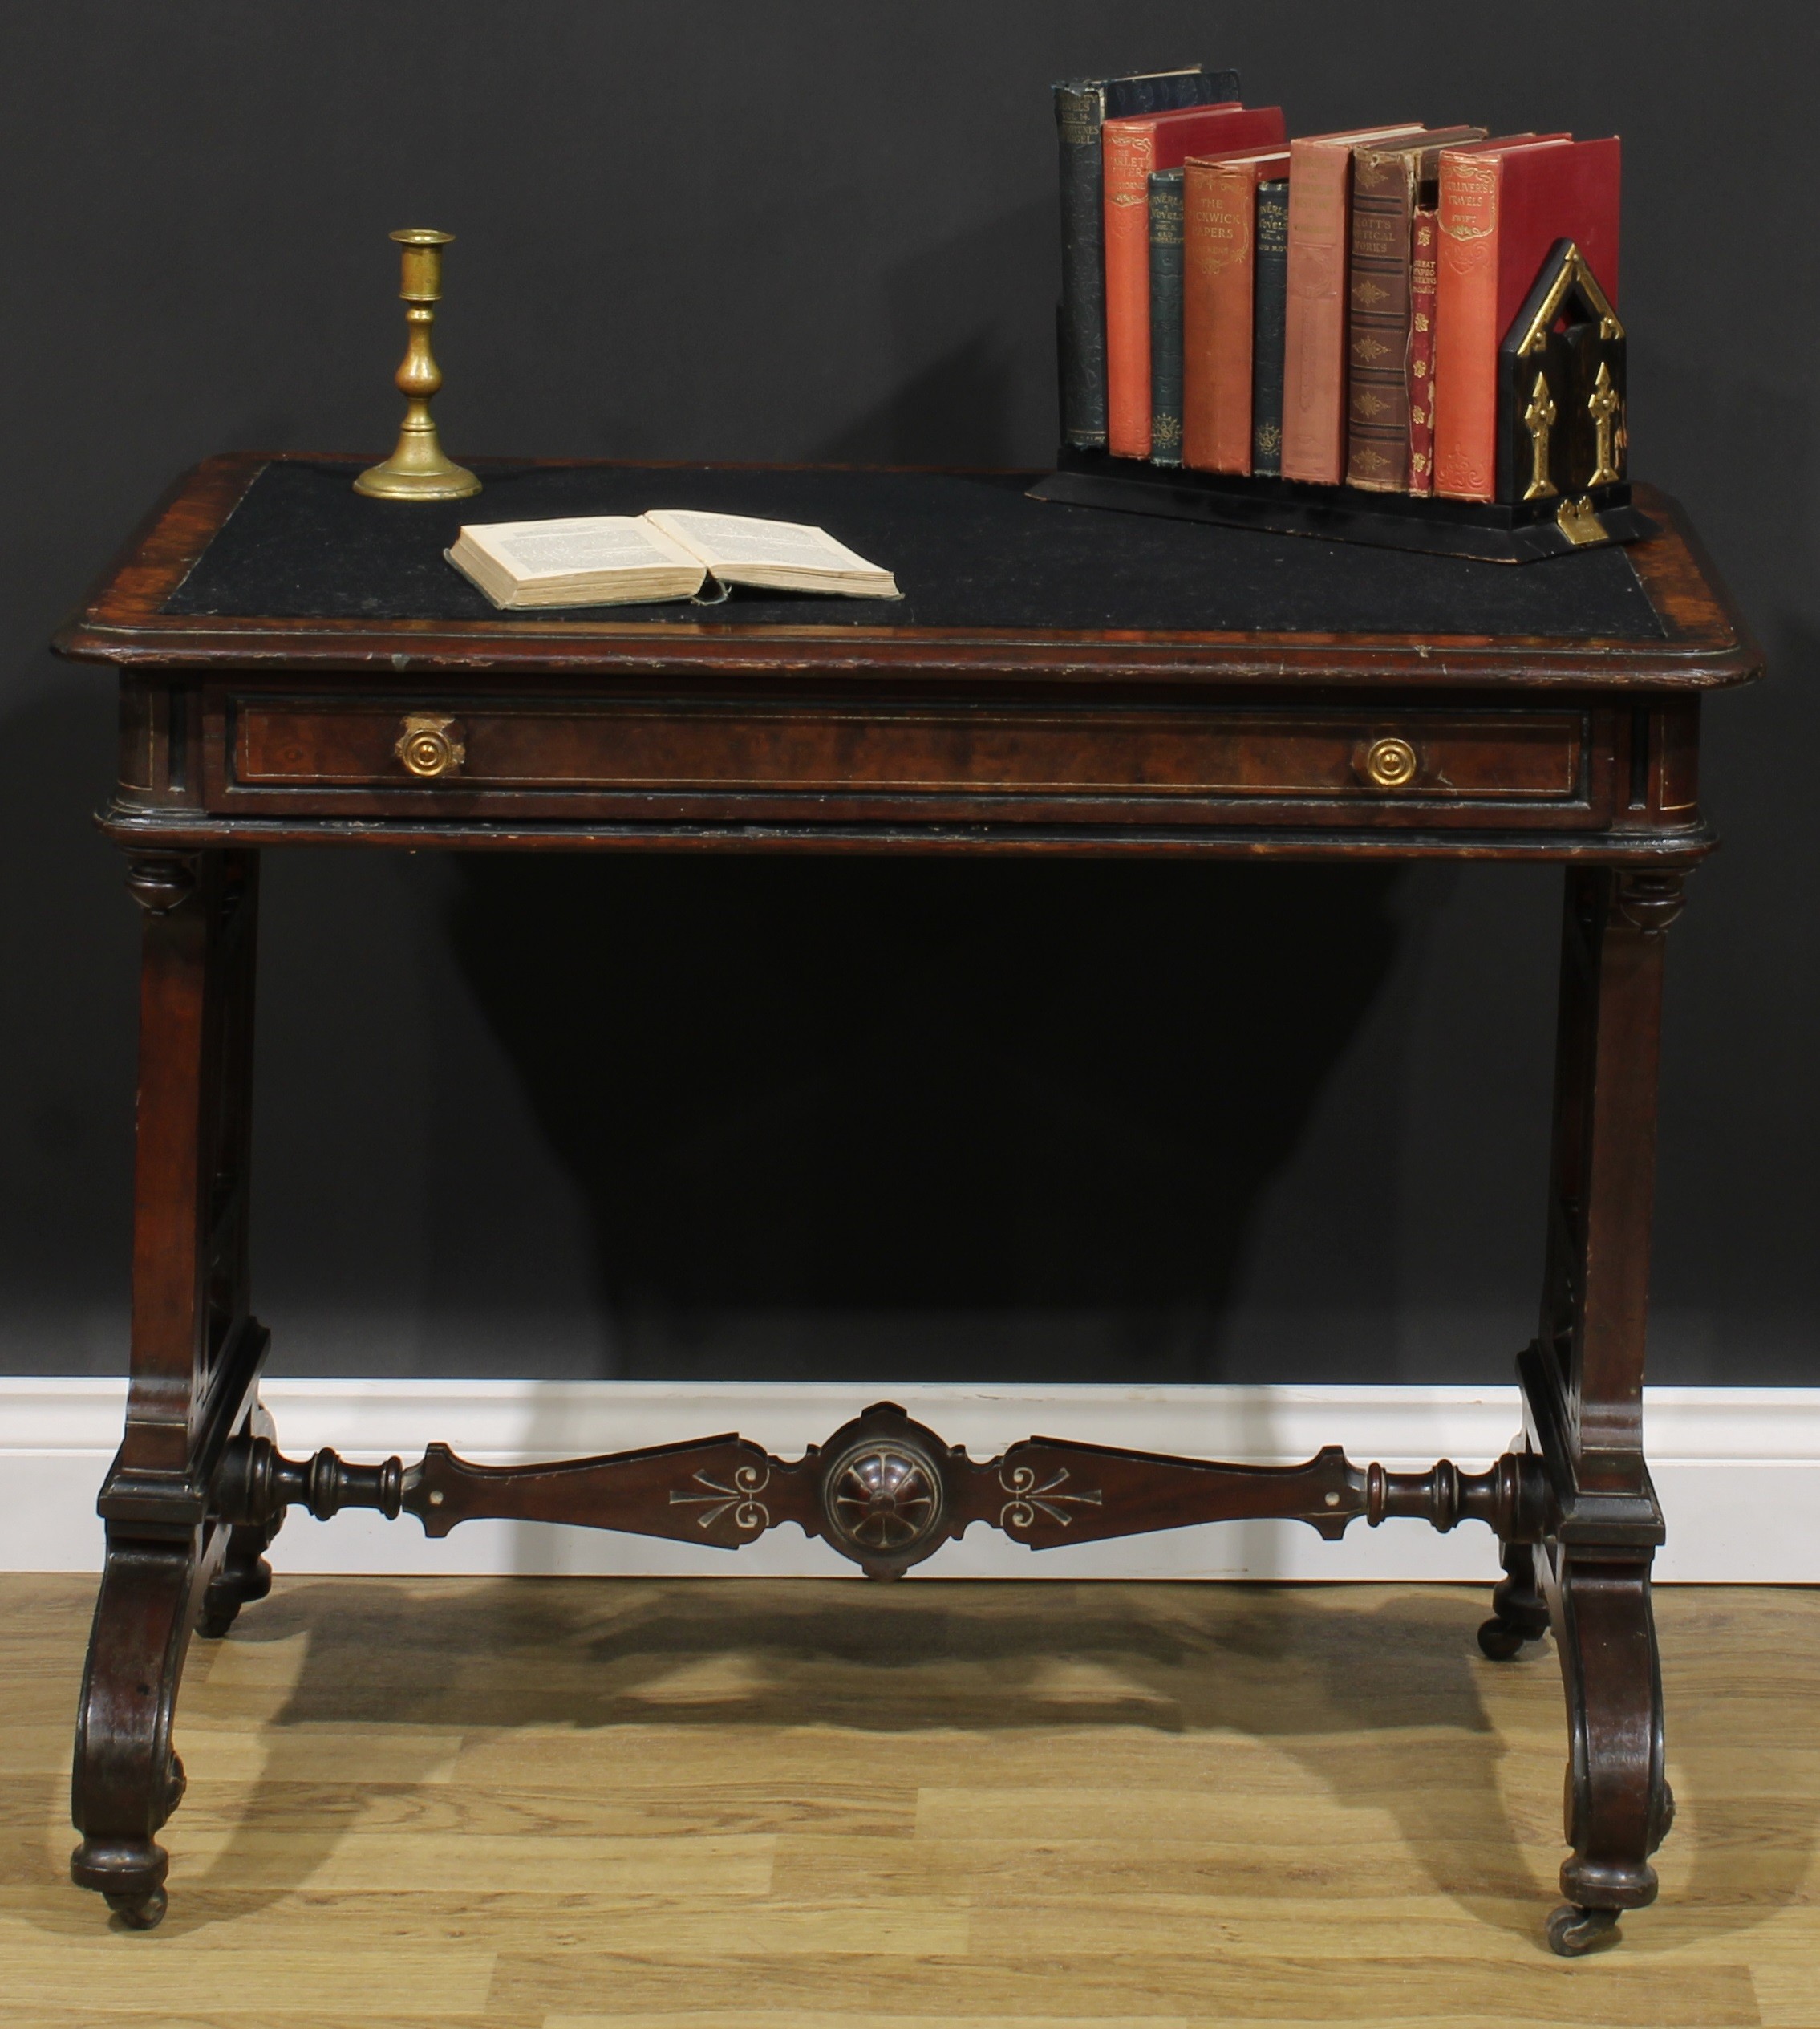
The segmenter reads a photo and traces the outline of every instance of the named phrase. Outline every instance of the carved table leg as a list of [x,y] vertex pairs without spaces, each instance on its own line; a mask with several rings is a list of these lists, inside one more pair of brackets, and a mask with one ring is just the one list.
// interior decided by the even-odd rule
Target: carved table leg
[[1562,1955],[1577,1955],[1614,1928],[1622,1909],[1644,1906],[1656,1898],[1656,1876],[1648,1861],[1672,1823],[1673,1800],[1664,1776],[1664,1738],[1660,1664],[1651,1605],[1648,1555],[1624,1560],[1562,1551],[1554,1559],[1550,1588],[1560,1644],[1569,1717],[1570,1755],[1565,1793],[1565,1835],[1573,1850],[1560,1873],[1566,1902],[1549,1921],[1549,1942]]
[[180,1801],[185,1783],[182,1765],[172,1747],[172,1719],[193,1613],[197,1569],[190,1544],[116,1538],[111,1532],[79,1708],[71,1814],[83,1837],[71,1862],[75,1883],[103,1893],[110,1907],[132,1928],[152,1928],[164,1914],[168,1856],[152,1836]]
[[[1644,1455],[1641,1425],[1664,931],[1681,908],[1681,876],[1651,870],[1568,872],[1549,1253],[1540,1337],[1519,1361],[1530,1441],[1551,1482],[1553,1517],[1531,1563],[1546,1597],[1563,1675],[1570,1730],[1565,1836],[1573,1849],[1560,1874],[1567,1902],[1550,1921],[1550,1944],[1563,1956],[1579,1954],[1613,1931],[1620,1913],[1653,1901],[1657,1881],[1648,1860],[1672,1820],[1672,1800],[1664,1775],[1660,1673],[1649,1596],[1650,1562],[1664,1531]],[[1530,1600],[1501,1585],[1493,1629],[1517,1625]]]
[[270,1528],[232,1529],[213,1509],[211,1487],[228,1443],[253,1428],[266,1336],[248,1313],[245,1218],[257,862],[249,854],[139,856],[131,862],[128,884],[144,910],[136,1174],[132,1367],[124,1436],[97,1503],[107,1527],[105,1559],[78,1715],[71,1814],[83,1838],[71,1861],[75,1881],[99,1891],[128,1924],[148,1928],[163,1916],[167,1857],[153,1836],[181,1798],[184,1774],[172,1746],[172,1716],[190,1633],[199,1613],[220,1626],[267,1581],[258,1558]]

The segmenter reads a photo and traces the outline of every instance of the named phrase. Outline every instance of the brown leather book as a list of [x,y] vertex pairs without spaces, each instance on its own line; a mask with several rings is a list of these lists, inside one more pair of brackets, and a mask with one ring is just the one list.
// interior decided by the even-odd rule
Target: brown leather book
[[1425,132],[1419,142],[1356,148],[1353,156],[1348,355],[1348,484],[1366,490],[1401,492],[1408,488],[1409,414],[1408,387],[1412,316],[1411,260],[1414,214],[1425,189],[1433,201],[1441,148],[1484,140],[1485,128],[1463,126]]
[[1282,466],[1283,477],[1330,484],[1340,484],[1345,472],[1346,321],[1352,152],[1355,147],[1421,135],[1420,122],[1295,139],[1290,144],[1291,157]]
[[1184,168],[1183,396],[1182,463],[1195,469],[1248,475],[1252,469],[1253,333],[1256,187],[1259,181],[1287,174],[1288,151],[1282,148],[1210,157],[1190,157]]
[[1573,239],[1614,305],[1617,296],[1620,146],[1616,137],[1579,142],[1554,136],[1460,151],[1444,150],[1441,163],[1436,368],[1436,491],[1448,497],[1488,501],[1496,498],[1499,347],[1556,240]]
[[1433,436],[1434,381],[1433,374],[1438,213],[1433,207],[1419,207],[1414,214],[1412,233],[1411,282],[1411,326],[1407,395],[1409,408],[1409,492],[1413,495],[1430,495],[1433,489]]

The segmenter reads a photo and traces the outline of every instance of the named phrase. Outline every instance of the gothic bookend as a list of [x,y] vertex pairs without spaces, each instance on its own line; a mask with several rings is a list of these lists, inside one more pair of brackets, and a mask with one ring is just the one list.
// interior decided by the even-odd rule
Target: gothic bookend
[[1627,465],[1626,334],[1615,309],[1573,240],[1557,241],[1501,347],[1498,498],[1529,517],[1551,521],[1562,550],[1626,538],[1633,533]]

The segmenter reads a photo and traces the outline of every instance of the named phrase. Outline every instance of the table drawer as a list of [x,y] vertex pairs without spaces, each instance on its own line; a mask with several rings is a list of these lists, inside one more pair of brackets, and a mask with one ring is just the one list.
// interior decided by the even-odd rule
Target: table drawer
[[1572,708],[1533,712],[1242,708],[983,708],[807,703],[557,702],[480,704],[323,700],[246,694],[231,697],[222,801],[238,807],[268,797],[345,807],[345,799],[464,803],[655,797],[724,801],[831,799],[842,806],[902,797],[951,805],[979,799],[1178,806],[1195,802],[1336,803],[1355,809],[1483,806],[1489,812],[1586,800],[1587,716]]

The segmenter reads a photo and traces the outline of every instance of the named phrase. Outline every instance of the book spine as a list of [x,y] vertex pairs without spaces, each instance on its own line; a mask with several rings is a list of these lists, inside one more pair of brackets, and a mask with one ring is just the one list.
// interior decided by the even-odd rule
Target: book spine
[[1148,199],[1148,178],[1154,163],[1155,134],[1148,128],[1109,124],[1103,132],[1104,224],[1107,412],[1107,448],[1115,455],[1147,459],[1150,452],[1150,359]]
[[1205,371],[1209,392],[1202,412],[1206,424],[1198,451],[1202,469],[1246,475],[1251,470],[1255,169],[1249,165],[1209,165],[1203,171],[1202,230],[1197,241],[1196,257],[1204,270],[1202,283],[1206,306]]
[[1159,465],[1179,466],[1182,461],[1183,319],[1183,170],[1152,172],[1149,179],[1149,209],[1151,357],[1151,461]]
[[1262,181],[1257,187],[1255,241],[1252,369],[1252,471],[1259,475],[1278,476],[1281,468],[1289,185],[1287,178]]
[[1411,303],[1411,248],[1417,163],[1409,153],[1361,152],[1355,158],[1352,203],[1348,359],[1348,484],[1363,490],[1405,491],[1409,477],[1408,375]]
[[1184,170],[1183,328],[1183,464],[1195,469],[1212,469],[1217,435],[1214,391],[1217,366],[1217,328],[1213,302],[1214,285],[1218,268],[1218,238],[1220,201],[1210,164],[1190,161]]
[[1201,105],[1238,103],[1241,95],[1239,74],[1234,70],[1210,71],[1203,66],[1188,70],[1128,76],[1103,80],[1103,116],[1107,118],[1137,116]]
[[1346,323],[1351,150],[1341,146],[1301,147],[1291,143],[1287,278],[1283,476],[1314,483],[1339,484],[1344,477],[1345,454]]
[[1408,383],[1409,424],[1409,492],[1427,496],[1433,491],[1434,357],[1438,214],[1434,209],[1418,208],[1413,217],[1411,270],[1411,317]]
[[1498,230],[1502,164],[1497,157],[1443,152],[1440,159],[1436,324],[1434,429],[1435,491],[1447,497],[1490,501],[1495,497],[1498,375]]
[[1053,91],[1060,151],[1060,197],[1062,260],[1060,325],[1060,374],[1063,433],[1067,443],[1081,448],[1103,447],[1106,440],[1105,351],[1103,246],[1102,128],[1105,88],[1097,83],[1057,83]]

